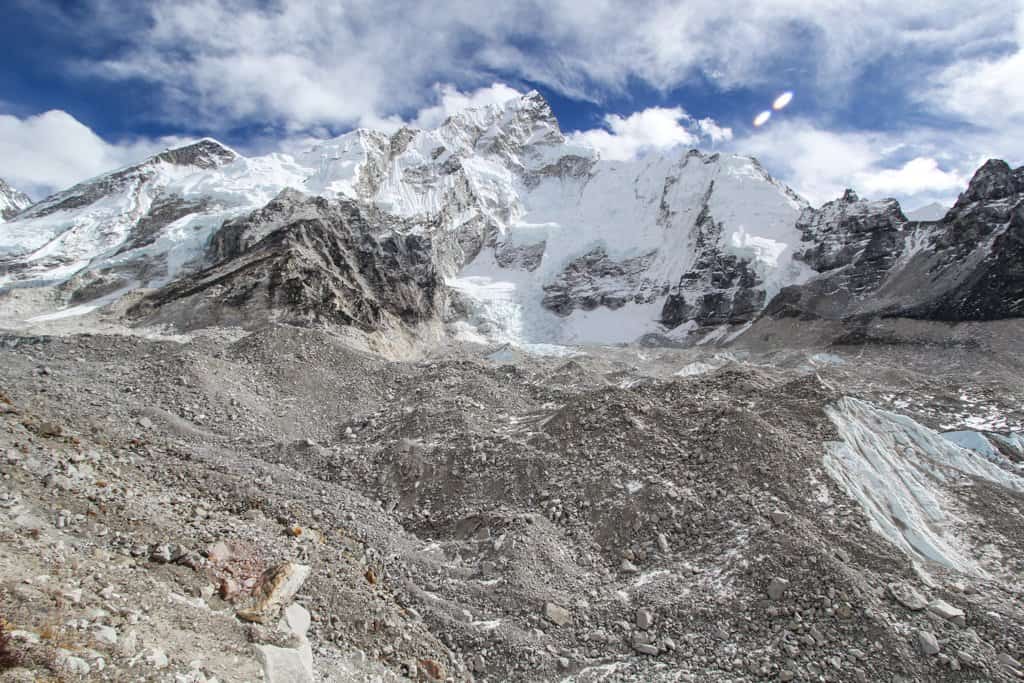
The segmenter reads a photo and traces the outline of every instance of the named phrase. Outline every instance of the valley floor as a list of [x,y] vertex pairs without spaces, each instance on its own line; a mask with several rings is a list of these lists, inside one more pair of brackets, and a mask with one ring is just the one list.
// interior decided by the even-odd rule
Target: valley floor
[[825,348],[781,328],[753,329],[728,349],[627,346],[563,350],[563,355],[530,355],[512,347],[450,346],[411,361],[391,361],[355,349],[328,332],[279,326],[252,333],[169,338],[60,327],[13,331],[0,336],[0,615],[0,680],[305,681],[473,680],[482,681],[1014,681],[1024,677],[1024,491],[1020,467],[1024,444],[1010,435],[1024,431],[1024,360],[1016,351],[1024,324],[1011,321],[956,329],[895,322]]

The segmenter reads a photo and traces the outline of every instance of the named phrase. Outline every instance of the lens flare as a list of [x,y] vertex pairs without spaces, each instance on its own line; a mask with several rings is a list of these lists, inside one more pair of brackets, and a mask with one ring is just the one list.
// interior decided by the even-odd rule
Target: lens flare
[[774,101],[772,105],[772,108],[777,111],[781,110],[791,103],[794,96],[793,91],[786,91],[779,95]]
[[756,116],[753,121],[753,125],[758,128],[768,122],[772,115],[772,112],[769,110],[765,110]]

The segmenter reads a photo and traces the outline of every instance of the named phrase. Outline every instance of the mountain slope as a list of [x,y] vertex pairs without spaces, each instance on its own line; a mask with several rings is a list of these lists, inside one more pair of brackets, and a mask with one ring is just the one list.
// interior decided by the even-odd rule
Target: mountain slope
[[295,191],[285,191],[264,209],[246,217],[228,222],[215,234],[210,246],[215,265],[181,278],[141,300],[128,314],[151,323],[172,323],[181,330],[218,325],[259,326],[273,320],[302,324],[323,322],[354,326],[364,331],[395,329],[402,323],[413,325],[441,317],[443,306],[443,286],[434,264],[429,238],[392,232],[375,235],[359,207],[351,201],[307,197]]
[[940,222],[916,222],[907,220],[896,201],[865,202],[851,192],[817,210],[805,210],[797,224],[809,245],[794,256],[821,273],[805,284],[786,288],[766,309],[772,317],[802,317],[836,319],[877,316],[904,317],[946,321],[987,320],[1024,316],[1024,167],[1013,171],[1004,161],[990,160],[976,172],[965,192]]
[[31,199],[25,194],[13,188],[0,178],[0,222],[6,221],[27,208],[32,204]]
[[[793,223],[805,203],[749,158],[689,152],[628,163],[605,161],[593,150],[567,141],[544,98],[533,93],[506,103],[463,111],[430,131],[403,129],[392,135],[360,129],[296,154],[245,158],[210,139],[166,152],[142,163],[80,184],[37,205],[0,231],[0,285],[60,283],[71,304],[140,287],[159,287],[212,264],[206,246],[222,224],[260,209],[284,189],[359,203],[372,231],[388,230],[430,236],[439,273],[459,292],[471,315],[490,321],[496,338],[562,341],[593,339],[595,323],[622,312],[634,322],[617,328],[616,342],[660,329],[666,298],[673,297],[666,318],[673,325],[686,316],[704,324],[717,321],[724,306],[730,319],[747,319],[782,286],[806,276],[807,269],[787,257],[799,235]],[[714,305],[702,296],[714,289]],[[602,268],[586,266],[597,258]]]
[[[562,134],[550,108],[539,94],[532,93],[505,103],[461,111],[433,130],[402,129],[392,134],[359,129],[299,152],[247,158],[210,139],[161,153],[141,163],[95,178],[40,202],[0,227],[0,287],[56,285],[65,304],[110,301],[131,290],[161,288],[226,265],[222,248],[235,220],[270,234],[272,222],[253,216],[284,195],[296,207],[311,207],[302,196],[349,202],[360,217],[360,234],[417,240],[452,301],[456,334],[466,339],[523,343],[625,343],[653,333],[681,339],[696,329],[746,325],[760,316],[840,319],[879,315],[955,320],[1020,316],[1022,300],[1019,267],[1021,172],[991,161],[978,174],[956,205],[938,221],[910,221],[894,200],[863,202],[853,193],[815,210],[748,157],[681,150],[628,162],[610,161]],[[328,258],[315,260],[325,283],[353,277]],[[367,321],[351,311],[333,319],[358,326]],[[337,297],[333,284],[323,291],[329,300]]]

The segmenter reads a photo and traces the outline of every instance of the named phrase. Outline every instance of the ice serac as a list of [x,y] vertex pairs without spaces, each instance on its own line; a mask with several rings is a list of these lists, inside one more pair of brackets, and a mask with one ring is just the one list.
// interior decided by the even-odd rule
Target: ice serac
[[954,322],[1001,319],[1024,315],[1024,168],[1013,170],[1003,161],[991,160],[981,167],[954,206],[938,221],[909,221],[894,200],[863,201],[850,191],[841,199],[802,213],[797,224],[807,245],[793,256],[819,273],[804,284],[787,287],[767,306],[766,313],[773,317],[796,317],[844,320],[882,316],[903,317]]
[[24,193],[17,190],[12,187],[2,179],[0,179],[0,222],[6,221],[27,208],[32,204],[31,199]]
[[226,223],[214,236],[209,248],[212,266],[181,278],[142,299],[129,312],[129,316],[152,323],[169,323],[182,330],[218,325],[259,326],[274,321],[304,324],[330,323],[354,327],[369,332],[412,326],[441,317],[445,301],[442,280],[436,269],[430,238],[420,235],[396,232],[368,217],[360,206],[349,200],[330,200],[286,190],[263,209]]

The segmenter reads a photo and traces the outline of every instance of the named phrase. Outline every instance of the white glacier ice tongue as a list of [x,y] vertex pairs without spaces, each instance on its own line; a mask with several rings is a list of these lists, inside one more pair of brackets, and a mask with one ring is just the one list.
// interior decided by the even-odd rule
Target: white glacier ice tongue
[[214,232],[227,220],[261,208],[285,189],[361,203],[387,227],[430,234],[446,256],[439,262],[446,279],[482,323],[482,339],[512,343],[612,343],[632,341],[650,332],[665,332],[661,315],[668,296],[677,291],[689,301],[721,277],[723,258],[734,257],[743,263],[724,266],[757,283],[738,285],[738,278],[716,285],[727,299],[743,288],[756,288],[758,305],[744,309],[744,322],[782,287],[809,278],[810,269],[790,258],[801,237],[794,223],[806,203],[748,157],[677,150],[628,162],[603,160],[596,151],[565,138],[543,97],[532,92],[504,103],[464,110],[432,130],[402,129],[392,135],[361,129],[313,145],[301,152],[247,158],[209,139],[162,153],[138,165],[95,178],[37,204],[0,227],[0,286],[49,284],[69,280],[93,285],[97,296],[131,288],[159,286],[210,263],[206,248]]
[[1024,492],[1024,479],[1001,468],[972,451],[966,449],[908,417],[876,408],[867,402],[846,397],[826,409],[842,440],[830,444],[824,459],[826,470],[852,498],[861,504],[876,530],[914,558],[934,562],[959,571],[980,576],[987,575],[979,561],[977,552],[960,532],[970,522],[963,518],[955,490],[965,475],[982,478],[1018,492]]

